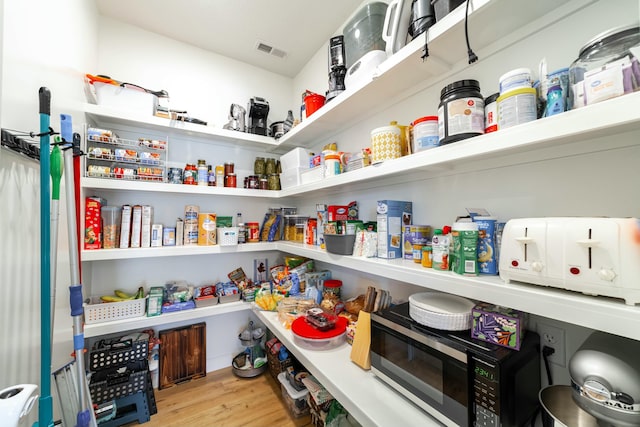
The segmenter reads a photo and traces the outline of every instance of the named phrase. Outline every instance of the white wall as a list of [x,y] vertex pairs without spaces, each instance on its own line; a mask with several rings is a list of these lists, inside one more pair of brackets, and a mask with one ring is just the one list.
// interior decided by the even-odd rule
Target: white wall
[[164,89],[168,91],[172,108],[186,110],[192,116],[206,121],[218,128],[227,123],[230,104],[235,103],[246,108],[251,97],[262,97],[268,101],[270,109],[268,117],[269,122],[284,120],[290,107],[291,79],[286,77],[179,42],[102,16],[99,25],[98,63],[92,73],[108,75],[116,80],[130,82],[155,90]]
[[[51,126],[59,130],[59,115],[62,111],[73,115],[79,130],[81,121],[77,111],[66,107],[71,101],[81,101],[82,89],[77,83],[84,72],[95,65],[96,29],[96,13],[93,2],[70,0],[51,2],[43,0],[7,0],[3,2],[2,29],[2,55],[0,121],[2,127],[19,131],[39,131],[38,89],[42,86],[48,87],[52,93]],[[2,196],[0,230],[2,249],[0,286],[3,296],[0,302],[2,317],[0,324],[0,366],[4,367],[0,379],[0,388],[17,383],[39,383],[40,355],[40,259],[39,168],[36,162],[23,158],[3,148],[0,157],[0,192]],[[58,367],[69,360],[69,355],[73,349],[68,297],[69,274],[66,238],[66,214],[63,208],[61,215],[56,311],[55,338],[53,366]],[[34,409],[27,423],[36,420],[38,410]]]

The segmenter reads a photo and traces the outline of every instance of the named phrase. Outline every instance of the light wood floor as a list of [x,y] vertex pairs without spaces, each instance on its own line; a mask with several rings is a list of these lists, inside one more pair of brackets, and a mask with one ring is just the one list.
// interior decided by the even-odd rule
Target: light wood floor
[[[150,421],[139,426],[144,427],[232,427],[247,426],[264,427],[268,426],[287,427],[312,427],[309,416],[293,418],[281,396],[280,384],[268,371],[256,378],[237,378],[230,367],[209,373],[203,378],[162,390],[154,390],[158,413],[152,416]],[[131,423],[126,426],[138,426],[138,423]]]

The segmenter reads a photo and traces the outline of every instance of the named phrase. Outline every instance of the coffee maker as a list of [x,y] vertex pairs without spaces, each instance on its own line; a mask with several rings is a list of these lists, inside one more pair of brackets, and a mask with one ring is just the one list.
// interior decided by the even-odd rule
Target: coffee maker
[[267,136],[268,134],[267,118],[269,110],[269,104],[264,98],[256,97],[250,99],[248,110],[248,117],[247,132],[254,134]]
[[326,95],[326,100],[327,102],[346,89],[344,82],[346,71],[344,43],[344,38],[342,34],[331,38],[329,42],[328,68],[329,70],[329,89]]

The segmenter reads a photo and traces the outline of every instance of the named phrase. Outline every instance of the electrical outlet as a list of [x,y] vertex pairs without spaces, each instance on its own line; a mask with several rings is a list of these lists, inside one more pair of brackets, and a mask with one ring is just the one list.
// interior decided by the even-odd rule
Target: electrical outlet
[[549,362],[562,366],[566,366],[565,357],[565,331],[561,328],[541,323],[539,323],[537,328],[540,338],[541,352],[543,347],[550,347],[554,349],[554,353],[549,356],[548,357]]

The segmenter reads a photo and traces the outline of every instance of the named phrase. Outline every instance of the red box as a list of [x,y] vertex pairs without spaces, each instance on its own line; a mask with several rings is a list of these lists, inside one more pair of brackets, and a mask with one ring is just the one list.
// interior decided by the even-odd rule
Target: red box
[[328,221],[332,221],[347,220],[348,218],[348,206],[330,205],[327,208],[328,217]]
[[84,249],[100,249],[102,245],[102,230],[101,207],[106,205],[106,200],[98,197],[87,197],[85,200]]

